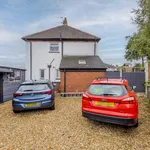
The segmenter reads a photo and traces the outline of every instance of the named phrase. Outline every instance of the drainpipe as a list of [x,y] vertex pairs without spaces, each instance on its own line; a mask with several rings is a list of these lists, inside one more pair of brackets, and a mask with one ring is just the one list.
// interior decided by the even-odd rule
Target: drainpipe
[[[64,93],[66,93],[66,70],[64,68]],[[65,96],[65,95],[64,94],[64,96]]]
[[63,57],[63,41],[61,41],[61,44],[62,48],[61,46],[62,52],[61,56]]
[[61,34],[61,33],[60,31],[60,35],[61,47],[61,57],[63,57],[63,42]]
[[32,80],[32,42],[30,40],[30,80]]

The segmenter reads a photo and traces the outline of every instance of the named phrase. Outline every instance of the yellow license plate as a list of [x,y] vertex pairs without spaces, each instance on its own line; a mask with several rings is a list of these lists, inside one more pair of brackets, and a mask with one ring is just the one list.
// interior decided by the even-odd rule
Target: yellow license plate
[[29,103],[25,104],[26,107],[30,107],[37,106],[40,104],[37,102],[35,103]]
[[114,107],[114,103],[112,102],[103,102],[97,101],[96,100],[95,105],[100,106],[110,107]]

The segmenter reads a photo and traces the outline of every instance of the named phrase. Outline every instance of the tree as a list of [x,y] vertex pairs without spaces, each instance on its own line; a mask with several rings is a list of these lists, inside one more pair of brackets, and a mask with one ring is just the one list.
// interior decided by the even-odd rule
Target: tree
[[139,0],[138,3],[138,9],[134,9],[133,12],[135,14],[135,18],[133,18],[133,23],[137,25],[138,29],[137,32],[132,35],[127,37],[128,41],[126,48],[125,58],[129,61],[142,59],[142,65],[143,63],[143,58],[147,56],[150,61],[150,0]]
[[141,67],[141,64],[139,63],[137,63],[133,66],[139,68]]

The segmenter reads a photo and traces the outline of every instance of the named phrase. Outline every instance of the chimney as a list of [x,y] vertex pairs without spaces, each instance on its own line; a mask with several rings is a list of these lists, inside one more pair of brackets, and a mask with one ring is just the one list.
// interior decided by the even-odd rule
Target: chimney
[[68,25],[66,16],[63,21],[63,25]]

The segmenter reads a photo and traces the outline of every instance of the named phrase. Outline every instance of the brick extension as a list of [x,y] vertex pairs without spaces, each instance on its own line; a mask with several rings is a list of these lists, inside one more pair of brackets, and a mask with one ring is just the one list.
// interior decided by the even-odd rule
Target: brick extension
[[[97,77],[101,77],[105,76],[105,72],[66,72],[66,92],[84,92],[87,88],[90,82],[94,80]],[[61,72],[60,77],[61,81],[60,86],[60,91],[63,92],[64,92],[64,72]]]

